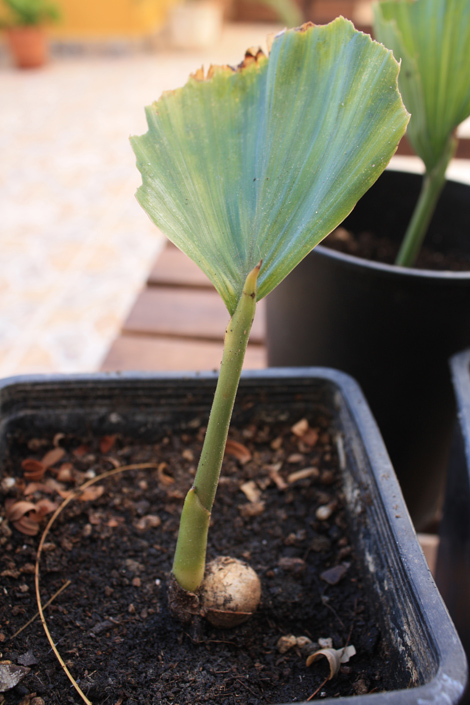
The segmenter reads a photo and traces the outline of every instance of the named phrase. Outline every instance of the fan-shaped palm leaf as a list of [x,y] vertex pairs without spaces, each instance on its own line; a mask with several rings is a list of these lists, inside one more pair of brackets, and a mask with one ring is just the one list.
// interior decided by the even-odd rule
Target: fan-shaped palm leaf
[[235,309],[248,273],[263,259],[258,281],[258,299],[264,297],[297,265],[304,256],[343,220],[384,169],[406,127],[408,118],[397,89],[398,66],[391,53],[368,36],[356,31],[351,23],[341,18],[326,26],[305,25],[299,30],[289,30],[275,37],[268,60],[261,52],[247,53],[244,63],[236,70],[226,67],[211,68],[207,77],[199,70],[183,88],[167,93],[147,109],[148,133],[131,139],[143,180],[137,195],[139,202],[164,233],[199,265],[215,285],[231,314]]

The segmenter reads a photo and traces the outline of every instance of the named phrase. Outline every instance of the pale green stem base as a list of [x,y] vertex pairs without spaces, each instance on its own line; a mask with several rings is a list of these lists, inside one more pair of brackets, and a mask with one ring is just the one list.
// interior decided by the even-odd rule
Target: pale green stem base
[[396,259],[395,264],[399,266],[411,267],[414,263],[422,245],[433,214],[445,182],[445,176],[448,165],[455,152],[457,142],[456,138],[452,136],[441,159],[433,169],[426,172],[418,201],[400,249]]
[[220,372],[202,451],[194,483],[185,500],[183,508],[173,566],[173,573],[180,586],[186,591],[195,592],[200,586],[204,576],[207,539],[211,511],[217,488],[231,418],[247,345],[256,307],[256,294],[257,280],[260,264],[247,277],[242,295],[225,333],[224,349]]

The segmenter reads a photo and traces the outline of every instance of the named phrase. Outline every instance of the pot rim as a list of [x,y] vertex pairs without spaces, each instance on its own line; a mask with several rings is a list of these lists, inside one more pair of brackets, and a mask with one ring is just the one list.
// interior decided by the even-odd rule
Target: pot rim
[[470,270],[453,272],[448,270],[441,271],[435,270],[419,269],[387,264],[368,260],[352,255],[332,250],[320,244],[313,249],[310,254],[315,254],[332,259],[347,268],[369,271],[391,277],[403,277],[408,279],[425,280],[431,281],[436,280],[443,283],[452,281],[470,282]]
[[[316,253],[324,257],[330,258],[347,268],[356,269],[370,270],[379,274],[397,277],[413,278],[417,280],[437,280],[441,282],[453,281],[458,280],[464,282],[470,281],[470,270],[457,272],[446,270],[441,271],[437,270],[419,269],[412,267],[404,267],[393,264],[387,264],[369,260],[349,254],[336,251],[326,247],[320,243],[309,254]],[[401,168],[397,165],[389,165],[384,172],[391,172],[423,178],[423,173],[412,170]],[[446,184],[455,184],[459,186],[467,186],[470,194],[470,184],[465,181],[454,178],[446,180]]]

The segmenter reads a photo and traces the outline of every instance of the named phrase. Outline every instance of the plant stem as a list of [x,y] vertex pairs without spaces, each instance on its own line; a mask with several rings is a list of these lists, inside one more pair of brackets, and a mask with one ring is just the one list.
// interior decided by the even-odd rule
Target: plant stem
[[188,492],[183,508],[173,566],[173,574],[181,587],[186,591],[194,592],[199,588],[204,576],[207,539],[211,511],[217,488],[231,418],[247,345],[256,307],[257,279],[261,263],[247,275],[241,298],[226,330],[222,362],[205,438],[193,487]]
[[395,262],[399,266],[412,267],[421,247],[440,195],[445,183],[445,176],[448,165],[455,152],[457,140],[452,134],[441,157],[441,158],[431,170],[427,170],[424,177],[420,195]]

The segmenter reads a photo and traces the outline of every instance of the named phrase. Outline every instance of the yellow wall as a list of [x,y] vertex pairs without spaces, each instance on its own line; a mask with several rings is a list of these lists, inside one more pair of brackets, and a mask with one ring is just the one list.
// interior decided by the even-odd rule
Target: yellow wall
[[168,8],[179,0],[56,0],[61,10],[61,21],[50,27],[50,35],[59,38],[85,38],[96,39],[114,37],[136,38],[148,35],[163,25],[167,15]]

